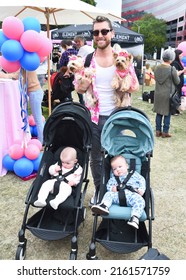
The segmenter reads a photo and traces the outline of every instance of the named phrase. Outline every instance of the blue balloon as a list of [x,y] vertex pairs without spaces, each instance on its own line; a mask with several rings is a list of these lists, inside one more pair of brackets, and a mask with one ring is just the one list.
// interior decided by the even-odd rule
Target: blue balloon
[[186,85],[186,75],[184,75],[184,85]]
[[30,130],[31,137],[32,135],[33,137],[34,132],[33,131],[33,126],[29,126]]
[[35,126],[37,125],[33,126],[33,136],[36,137],[38,136],[37,126]]
[[24,51],[24,50],[21,44],[16,40],[8,40],[4,42],[1,48],[1,50],[3,57],[9,61],[14,62],[19,60],[23,57]]
[[39,33],[41,29],[40,23],[36,18],[30,17],[28,17],[22,20],[24,27],[24,31],[30,30],[34,30]]
[[22,67],[23,68],[28,71],[33,71],[37,69],[39,67],[40,63],[40,58],[37,53],[33,52],[32,53],[30,52],[25,51],[21,59],[20,58],[20,63]]
[[15,162],[14,167],[14,171],[17,176],[22,177],[26,177],[30,175],[33,171],[34,167],[32,161],[26,158],[22,158],[20,159],[19,159]]
[[182,61],[184,65],[185,67],[186,65],[186,56],[184,56],[182,57]]
[[39,167],[42,157],[43,153],[40,153],[40,154],[37,159],[33,160],[32,160],[34,167],[34,171],[38,171]]
[[9,171],[13,171],[14,169],[14,165],[16,161],[17,160],[12,159],[8,154],[4,156],[2,162],[2,163],[4,167],[5,168]]
[[4,31],[0,31],[0,51],[3,44],[6,40],[9,40],[8,37],[5,36],[3,32]]

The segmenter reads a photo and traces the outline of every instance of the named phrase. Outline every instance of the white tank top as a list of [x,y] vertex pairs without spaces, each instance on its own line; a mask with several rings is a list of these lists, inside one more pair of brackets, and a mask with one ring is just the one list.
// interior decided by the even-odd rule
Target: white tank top
[[105,67],[100,67],[96,62],[96,79],[95,81],[98,94],[99,102],[100,115],[106,116],[110,115],[110,114],[115,108],[113,96],[114,96],[114,91],[111,86],[111,84],[115,70],[115,66],[114,65],[109,67],[103,68]]

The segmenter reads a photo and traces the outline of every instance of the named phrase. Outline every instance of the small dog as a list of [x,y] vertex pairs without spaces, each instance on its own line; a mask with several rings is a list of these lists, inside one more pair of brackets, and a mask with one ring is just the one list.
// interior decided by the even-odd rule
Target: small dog
[[84,68],[80,73],[76,73],[75,76],[75,82],[74,80],[75,85],[75,89],[78,93],[81,90],[84,94],[85,104],[89,107],[95,107],[97,103],[97,100],[94,94],[93,93],[93,89],[92,80],[95,70],[91,67],[86,67],[88,68]]
[[85,79],[91,82],[90,83],[90,84],[84,96],[85,98],[85,104],[89,107],[95,107],[98,101],[94,94],[93,95],[93,90],[92,79],[95,72],[94,68],[88,67],[84,69],[84,77],[82,77],[82,82],[83,84],[83,79]]
[[112,88],[115,89],[115,103],[117,107],[122,107],[131,105],[131,97],[130,99],[131,92],[138,90],[139,86],[139,84],[134,68],[132,64],[133,62],[133,58],[132,54],[131,54],[126,51],[122,51],[118,53],[119,54],[114,53],[114,63],[116,67],[116,71],[111,84]]
[[85,100],[85,102],[88,107],[95,107],[97,103],[97,100],[93,92],[92,80],[95,70],[91,67],[84,68],[83,59],[80,57],[74,55],[70,57],[69,62],[67,66],[69,71],[70,72],[74,74],[74,82],[75,90],[79,93],[86,93],[84,94]]
[[74,73],[72,74],[78,73],[82,72],[81,71],[84,67],[83,60],[82,58],[75,55],[73,55],[69,57],[69,61],[67,65],[67,67],[69,70],[69,72]]

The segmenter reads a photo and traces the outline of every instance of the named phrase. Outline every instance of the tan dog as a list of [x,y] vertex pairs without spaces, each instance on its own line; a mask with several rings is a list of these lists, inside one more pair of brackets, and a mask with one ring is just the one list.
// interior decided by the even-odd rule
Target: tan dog
[[[83,84],[84,72],[84,65],[83,60],[82,58],[75,55],[71,56],[70,55],[69,61],[67,65],[68,69],[68,71],[74,74],[75,78],[74,82],[76,86],[77,85]],[[91,82],[90,78],[89,81],[87,78],[88,86]]]
[[89,67],[88,67],[84,69],[84,76],[82,78],[82,83],[84,79],[89,80],[90,82],[90,84],[84,96],[85,98],[85,104],[89,107],[95,107],[97,103],[98,100],[97,99],[93,93],[92,79],[95,71],[93,68]]
[[70,72],[74,74],[77,73],[81,72],[81,71],[84,67],[83,60],[82,58],[75,55],[73,55],[69,57],[69,61],[67,65],[67,66]]
[[67,66],[70,72],[74,73],[75,77],[74,81],[75,89],[78,93],[86,93],[84,94],[85,100],[85,102],[87,106],[93,107],[97,104],[97,100],[93,93],[92,78],[94,73],[94,69],[91,67],[84,68],[83,59],[74,55],[70,58],[68,65]]
[[118,56],[115,52],[114,55],[114,62],[116,67],[116,71],[111,84],[112,88],[115,89],[115,103],[117,107],[122,107],[131,105],[131,97],[130,99],[131,92],[138,90],[139,86],[139,84],[134,68],[132,64],[133,62],[133,58],[132,54],[131,54],[126,51],[122,51],[118,53]]

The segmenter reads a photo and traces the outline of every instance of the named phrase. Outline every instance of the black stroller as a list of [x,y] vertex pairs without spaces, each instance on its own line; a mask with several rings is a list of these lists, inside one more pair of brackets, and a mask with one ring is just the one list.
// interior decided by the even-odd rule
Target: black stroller
[[114,204],[109,208],[109,216],[101,216],[97,214],[93,214],[94,219],[92,237],[87,255],[87,260],[92,260],[97,259],[96,252],[96,242],[100,243],[105,248],[113,252],[123,254],[131,253],[137,251],[146,245],[150,249],[152,246],[152,221],[154,218],[154,202],[152,190],[150,184],[150,160],[152,156],[154,141],[153,130],[147,116],[141,111],[132,107],[126,107],[114,111],[106,122],[103,128],[101,138],[101,142],[103,149],[103,153],[102,176],[100,184],[100,188],[95,194],[97,203],[100,203],[103,196],[106,191],[106,184],[110,176],[111,167],[110,166],[110,159],[114,156],[121,154],[125,157],[131,170],[133,169],[139,172],[146,180],[146,191],[144,195],[146,206],[140,219],[139,225],[139,229],[134,228],[126,223],[130,219],[131,207],[125,207]]
[[[16,253],[16,259],[20,260],[25,258],[27,240],[25,237],[25,231],[28,229],[32,234],[41,239],[46,240],[56,240],[65,238],[67,236],[72,235],[71,246],[70,259],[77,259],[78,243],[77,239],[78,235],[78,228],[85,218],[86,209],[84,206],[84,200],[89,181],[87,178],[88,172],[89,155],[91,148],[91,143],[92,135],[90,113],[85,107],[78,103],[72,102],[67,102],[61,104],[55,108],[45,124],[44,131],[45,148],[37,175],[28,192],[25,203],[26,203],[26,207],[22,225],[18,235],[19,239],[19,244]],[[48,167],[58,161],[61,150],[66,146],[70,146],[76,149],[79,163],[83,169],[80,182],[73,190],[71,195],[55,210],[48,204],[43,208],[36,208],[33,203],[37,198],[38,192],[43,182],[50,178]],[[28,213],[31,206],[32,206],[39,210],[32,216],[28,218]],[[48,200],[52,199],[54,194],[50,194]]]

